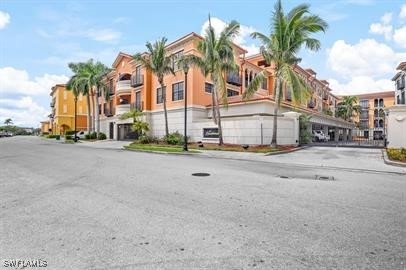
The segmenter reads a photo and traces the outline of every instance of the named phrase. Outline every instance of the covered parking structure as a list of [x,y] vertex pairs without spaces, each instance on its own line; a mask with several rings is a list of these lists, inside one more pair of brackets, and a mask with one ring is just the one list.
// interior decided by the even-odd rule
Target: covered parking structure
[[354,123],[351,123],[341,119],[330,116],[324,115],[312,114],[310,120],[311,125],[309,125],[309,131],[321,130],[324,134],[328,134],[330,137],[330,142],[348,142],[352,141],[353,135],[353,131],[355,127]]

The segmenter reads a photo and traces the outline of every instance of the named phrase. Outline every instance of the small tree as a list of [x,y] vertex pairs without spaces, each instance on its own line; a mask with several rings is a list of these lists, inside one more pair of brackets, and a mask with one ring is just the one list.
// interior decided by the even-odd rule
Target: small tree
[[6,126],[12,125],[13,123],[12,119],[10,118],[9,118],[5,120],[4,123]]
[[121,120],[130,119],[130,118],[133,119],[133,123],[132,128],[133,131],[138,133],[142,135],[149,131],[149,124],[146,122],[142,120],[142,116],[144,116],[144,113],[136,109],[132,109],[132,110],[121,115],[120,118]]
[[304,144],[308,144],[311,140],[311,133],[309,130],[310,121],[311,117],[310,115],[302,114],[299,117],[299,142],[301,145]]

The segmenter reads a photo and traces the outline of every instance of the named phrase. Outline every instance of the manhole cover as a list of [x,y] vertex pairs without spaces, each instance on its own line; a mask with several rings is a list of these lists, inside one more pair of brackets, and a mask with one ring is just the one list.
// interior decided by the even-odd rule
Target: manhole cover
[[335,180],[334,176],[326,176],[316,175],[315,178],[315,180],[329,181],[333,181]]
[[193,173],[192,176],[204,177],[209,176],[211,175],[208,173]]
[[287,176],[282,175],[278,177],[285,179],[289,179],[289,177]]

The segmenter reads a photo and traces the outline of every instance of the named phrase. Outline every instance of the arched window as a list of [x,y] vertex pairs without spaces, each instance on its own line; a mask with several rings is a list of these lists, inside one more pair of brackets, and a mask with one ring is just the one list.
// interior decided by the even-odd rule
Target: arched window
[[374,120],[374,127],[377,128],[378,128],[378,120]]
[[378,109],[375,109],[374,112],[374,117],[378,117]]
[[374,107],[378,107],[378,99],[374,99]]
[[384,107],[384,104],[383,99],[379,99],[379,107]]
[[379,117],[384,117],[384,110],[383,109],[379,109]]
[[379,127],[382,128],[384,127],[384,122],[381,118],[379,121]]

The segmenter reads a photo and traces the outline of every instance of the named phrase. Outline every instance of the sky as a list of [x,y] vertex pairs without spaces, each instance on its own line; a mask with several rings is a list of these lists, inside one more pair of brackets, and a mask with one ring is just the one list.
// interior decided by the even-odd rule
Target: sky
[[[237,20],[241,25],[241,31],[235,42],[248,50],[251,55],[259,51],[260,42],[249,37],[254,30],[268,35],[270,31],[269,23],[276,0],[233,1],[229,0],[173,0],[145,0],[141,1],[119,0],[113,1],[97,0],[68,1],[0,0],[0,125],[7,118],[12,118],[16,125],[38,127],[41,120],[46,120],[50,110],[50,88],[57,83],[65,83],[71,74],[67,65],[71,62],[85,61],[91,58],[101,61],[110,67],[119,51],[131,54],[145,51],[145,41],[153,41],[164,36],[172,41],[191,32],[202,33],[210,13],[213,25],[218,32],[228,21]],[[327,32],[315,35],[321,41],[322,47],[318,52],[312,52],[302,49],[298,55],[302,58],[301,67],[310,68],[317,72],[317,78],[328,80],[334,94],[341,95],[394,90],[394,84],[391,80],[395,73],[396,66],[402,61],[406,61],[406,0],[337,0],[333,1],[321,0],[282,0],[285,12],[298,4],[309,3],[311,12],[320,16],[330,24]]]

